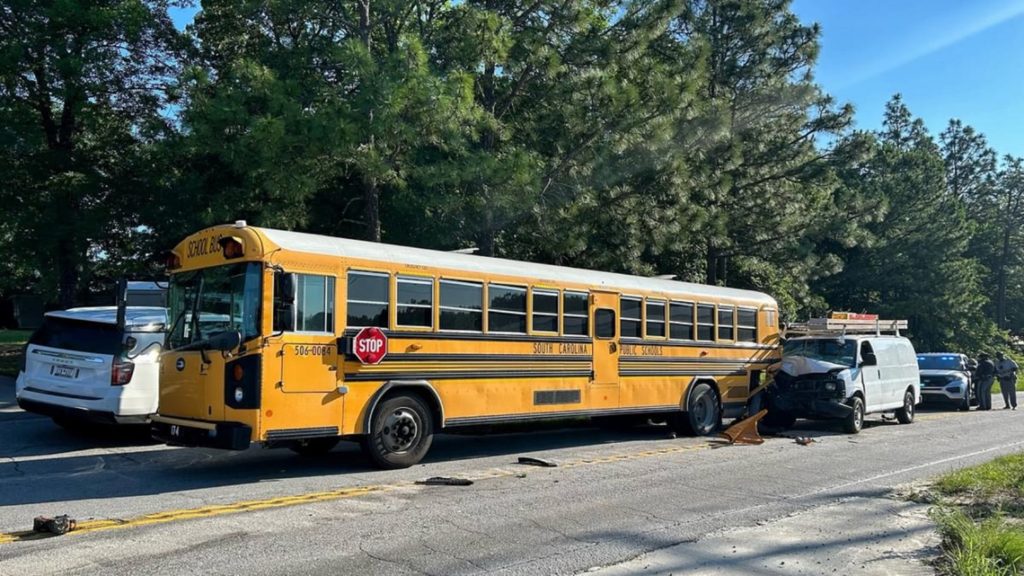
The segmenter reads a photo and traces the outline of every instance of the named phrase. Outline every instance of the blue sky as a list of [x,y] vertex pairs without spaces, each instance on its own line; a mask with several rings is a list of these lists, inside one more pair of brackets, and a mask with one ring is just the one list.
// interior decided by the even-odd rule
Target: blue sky
[[[1024,0],[794,0],[792,9],[804,21],[822,24],[821,51],[815,79],[839,101],[854,104],[858,128],[873,129],[879,127],[885,102],[896,92],[901,92],[912,113],[923,118],[931,132],[937,136],[954,116],[984,133],[998,153],[1024,156]],[[174,9],[171,15],[180,27],[191,21],[196,9]]]
[[821,51],[815,79],[840,102],[852,102],[856,108],[857,127],[871,129],[879,127],[885,102],[895,93],[900,91],[913,114],[924,119],[931,133],[937,136],[954,116],[985,134],[998,153],[1024,156],[1024,0],[794,0],[792,8],[802,21],[822,24]]

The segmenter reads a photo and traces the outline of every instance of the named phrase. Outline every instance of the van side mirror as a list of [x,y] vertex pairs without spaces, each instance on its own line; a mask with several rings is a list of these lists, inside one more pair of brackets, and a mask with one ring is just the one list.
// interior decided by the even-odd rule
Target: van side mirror
[[877,365],[877,358],[873,352],[865,352],[862,356],[861,366],[873,366]]

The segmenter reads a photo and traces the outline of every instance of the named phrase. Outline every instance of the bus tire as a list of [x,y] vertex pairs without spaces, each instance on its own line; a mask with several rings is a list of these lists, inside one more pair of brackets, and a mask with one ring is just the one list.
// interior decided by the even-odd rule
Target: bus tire
[[313,438],[297,441],[289,445],[289,449],[302,456],[316,456],[323,455],[331,451],[340,441],[340,437],[324,437],[322,438]]
[[400,394],[386,398],[380,403],[374,413],[369,434],[363,443],[363,447],[373,464],[382,469],[396,469],[409,467],[419,462],[429,450],[433,437],[433,417],[428,407],[418,396]]
[[702,382],[696,384],[688,396],[686,410],[676,415],[674,419],[677,431],[691,436],[706,436],[716,431],[720,425],[722,416],[721,405],[714,389],[710,384]]

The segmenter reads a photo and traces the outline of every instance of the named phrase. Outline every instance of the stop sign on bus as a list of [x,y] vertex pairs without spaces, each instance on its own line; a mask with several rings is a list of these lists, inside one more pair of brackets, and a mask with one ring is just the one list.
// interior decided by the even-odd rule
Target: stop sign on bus
[[354,337],[352,343],[352,351],[356,358],[363,364],[379,364],[388,353],[388,339],[385,333],[377,327],[364,327]]

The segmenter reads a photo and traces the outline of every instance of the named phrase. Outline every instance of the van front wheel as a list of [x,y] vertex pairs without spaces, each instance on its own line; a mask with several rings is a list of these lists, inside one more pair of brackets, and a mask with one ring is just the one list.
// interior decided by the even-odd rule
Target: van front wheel
[[909,424],[913,422],[915,414],[915,396],[913,390],[909,389],[905,393],[903,406],[896,411],[896,417],[899,423],[904,424]]
[[429,450],[433,437],[433,421],[429,408],[415,395],[396,395],[381,402],[373,416],[370,433],[363,443],[365,451],[376,466],[383,469],[393,469],[404,468],[417,464]]
[[851,434],[859,433],[863,427],[864,415],[864,404],[862,399],[858,396],[854,396],[851,400],[850,405],[852,409],[850,413],[846,418],[844,422],[844,431]]

